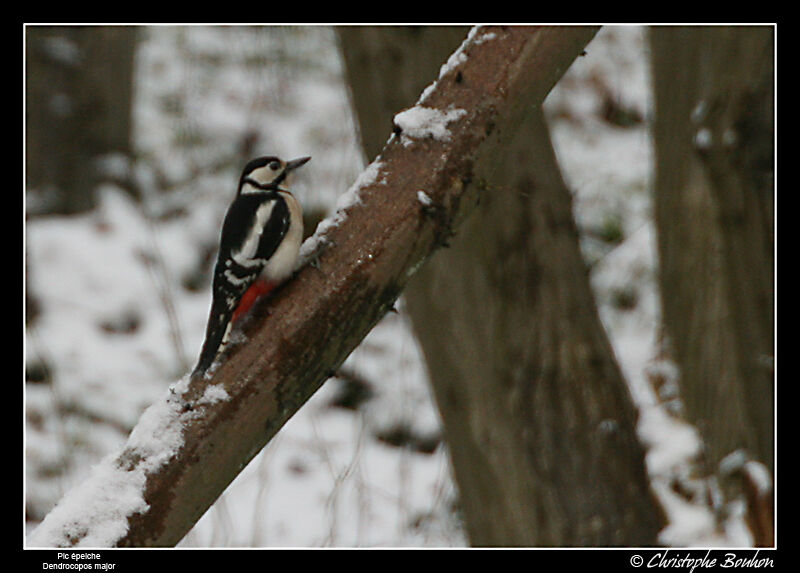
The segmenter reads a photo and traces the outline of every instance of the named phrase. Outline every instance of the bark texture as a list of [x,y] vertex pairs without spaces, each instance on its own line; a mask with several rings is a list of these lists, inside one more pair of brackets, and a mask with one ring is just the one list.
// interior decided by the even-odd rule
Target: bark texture
[[[774,193],[773,170],[774,128],[774,40],[772,27],[714,27],[656,27],[651,30],[652,58],[656,114],[654,128],[656,167],[654,206],[658,232],[663,318],[673,357],[681,370],[680,383],[687,417],[701,432],[705,445],[705,474],[716,475],[721,461],[734,451],[761,463],[774,475]],[[723,482],[728,496],[735,489]]]
[[664,319],[682,375],[682,385],[689,416],[700,427],[709,444],[710,463],[714,464],[736,448],[745,448],[772,470],[773,460],[773,374],[771,366],[774,339],[773,292],[773,213],[772,146],[773,141],[772,38],[771,28],[653,28],[652,37],[656,104],[655,141],[656,149],[655,212],[658,225]]

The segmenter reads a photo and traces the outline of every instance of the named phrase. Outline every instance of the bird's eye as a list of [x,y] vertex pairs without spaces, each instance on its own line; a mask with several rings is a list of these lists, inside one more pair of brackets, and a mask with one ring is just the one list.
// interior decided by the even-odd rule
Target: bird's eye
[[277,171],[280,167],[280,162],[276,161],[273,161],[269,163],[269,168],[274,171]]

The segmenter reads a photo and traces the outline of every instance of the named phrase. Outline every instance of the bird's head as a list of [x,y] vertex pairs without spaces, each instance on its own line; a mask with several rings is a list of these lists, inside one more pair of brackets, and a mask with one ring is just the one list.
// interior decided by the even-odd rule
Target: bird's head
[[264,156],[249,161],[243,170],[239,186],[239,193],[254,192],[277,189],[282,183],[288,185],[287,177],[296,169],[311,159],[310,157],[303,157],[289,161],[285,161],[275,156]]

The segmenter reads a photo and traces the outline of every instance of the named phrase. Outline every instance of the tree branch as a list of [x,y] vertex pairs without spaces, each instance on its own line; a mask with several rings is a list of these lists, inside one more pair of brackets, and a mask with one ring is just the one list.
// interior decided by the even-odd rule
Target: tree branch
[[122,453],[103,462],[90,479],[68,495],[31,536],[32,545],[170,546],[178,542],[241,470],[338,367],[394,303],[408,280],[433,252],[443,245],[476,206],[482,186],[472,181],[477,157],[482,163],[499,152],[531,106],[537,106],[597,31],[593,28],[533,27],[495,27],[473,30],[414,107],[395,117],[394,131],[383,150],[344,197],[342,209],[322,223],[303,250],[316,264],[303,267],[265,306],[258,307],[250,325],[245,327],[245,342],[230,350],[211,377],[181,380],[164,399],[145,412]]

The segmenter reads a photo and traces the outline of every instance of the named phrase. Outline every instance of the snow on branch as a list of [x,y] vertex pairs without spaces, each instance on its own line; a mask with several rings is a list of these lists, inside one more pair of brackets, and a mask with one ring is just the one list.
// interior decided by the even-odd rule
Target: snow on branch
[[392,305],[415,270],[458,229],[459,223],[476,207],[480,185],[471,184],[477,166],[487,165],[531,108],[538,105],[597,31],[592,27],[476,27],[440,71],[439,78],[424,91],[416,106],[395,116],[395,130],[380,155],[342,198],[336,213],[322,223],[303,247],[304,267],[265,305],[255,307],[252,319],[209,376],[192,379],[186,376],[145,412],[122,451],[102,461],[85,481],[69,492],[26,541],[28,546],[169,546],[177,543],[264,445],[341,364]]

